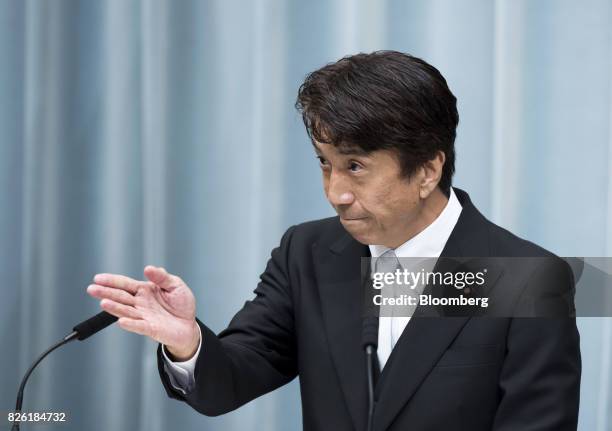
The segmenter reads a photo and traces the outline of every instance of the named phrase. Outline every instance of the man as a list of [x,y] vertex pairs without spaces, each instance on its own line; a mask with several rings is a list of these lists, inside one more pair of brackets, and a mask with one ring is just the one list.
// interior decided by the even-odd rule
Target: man
[[[256,296],[237,313],[226,330],[216,335],[196,317],[194,295],[182,280],[159,267],[147,266],[143,273],[149,281],[138,281],[119,275],[97,274],[87,292],[101,300],[101,307],[118,317],[121,328],[157,339],[160,377],[169,396],[186,402],[204,415],[221,415],[300,376],[304,430],[366,430],[368,409],[367,374],[362,344],[363,300],[360,270],[361,257],[542,257],[552,258],[558,267],[560,260],[538,246],[518,238],[485,219],[472,204],[466,192],[451,187],[455,160],[454,143],[458,117],[455,99],[440,73],[424,61],[398,52],[384,51],[347,57],[311,73],[300,88],[297,102],[322,170],[324,192],[339,216],[290,227],[274,251],[255,291]],[[550,319],[458,317],[382,316],[378,330],[378,365],[381,371],[376,383],[373,427],[377,430],[576,430],[581,366],[578,335],[571,303],[566,317]],[[549,270],[516,271],[504,266],[496,273],[495,290],[524,292],[537,287]],[[569,279],[555,284],[553,295],[572,296],[573,282]]]

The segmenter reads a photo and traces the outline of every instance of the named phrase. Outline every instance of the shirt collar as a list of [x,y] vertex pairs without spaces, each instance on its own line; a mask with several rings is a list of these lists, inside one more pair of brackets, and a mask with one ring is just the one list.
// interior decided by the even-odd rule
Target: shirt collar
[[[435,220],[422,231],[395,249],[395,253],[397,257],[439,257],[459,218],[462,207],[454,192],[452,186],[450,190],[450,195],[446,206]],[[371,256],[375,258],[380,256],[390,249],[382,245],[369,245]]]

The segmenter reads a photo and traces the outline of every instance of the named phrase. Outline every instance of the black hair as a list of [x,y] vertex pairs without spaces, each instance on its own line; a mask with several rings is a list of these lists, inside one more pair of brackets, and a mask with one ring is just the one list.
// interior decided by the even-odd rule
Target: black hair
[[318,142],[338,146],[357,147],[367,153],[382,149],[395,150],[399,155],[402,175],[409,177],[426,162],[433,159],[438,151],[445,153],[445,161],[439,187],[447,196],[450,192],[455,161],[454,143],[459,119],[455,97],[451,92],[444,78],[438,70],[421,59],[396,51],[377,51],[369,54],[362,53],[342,58],[309,74],[300,88],[295,106],[301,112],[309,137]]

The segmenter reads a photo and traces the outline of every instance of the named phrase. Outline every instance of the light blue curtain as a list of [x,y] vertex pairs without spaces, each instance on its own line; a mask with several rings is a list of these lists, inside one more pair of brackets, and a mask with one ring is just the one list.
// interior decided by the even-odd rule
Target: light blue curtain
[[[612,4],[606,0],[490,0],[254,1],[0,0],[0,374],[0,412],[12,409],[19,379],[31,361],[77,322],[100,310],[84,290],[96,272],[117,272],[140,278],[145,263],[161,265],[184,278],[197,294],[199,316],[218,332],[251,295],[269,254],[288,225],[333,214],[322,193],[318,169],[299,116],[292,108],[297,90],[306,73],[350,53],[394,48],[423,58],[441,70],[459,101],[458,160],[455,184],[469,191],[477,206],[495,222],[563,256],[612,256]],[[297,381],[230,414],[208,419],[185,405],[166,398],[156,371],[155,343],[112,327],[85,342],[72,344],[52,354],[33,375],[26,392],[24,410],[68,411],[69,421],[63,430],[204,430],[293,430],[302,429]],[[610,319],[580,319],[583,366],[580,430],[612,431],[611,367],[612,325]]]

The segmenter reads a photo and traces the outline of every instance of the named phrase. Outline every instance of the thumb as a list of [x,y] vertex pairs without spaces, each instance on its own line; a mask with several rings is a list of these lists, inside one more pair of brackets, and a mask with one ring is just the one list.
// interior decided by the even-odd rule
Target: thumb
[[144,269],[144,276],[152,282],[165,289],[171,286],[172,279],[169,273],[162,267],[156,267],[151,265],[147,265]]

